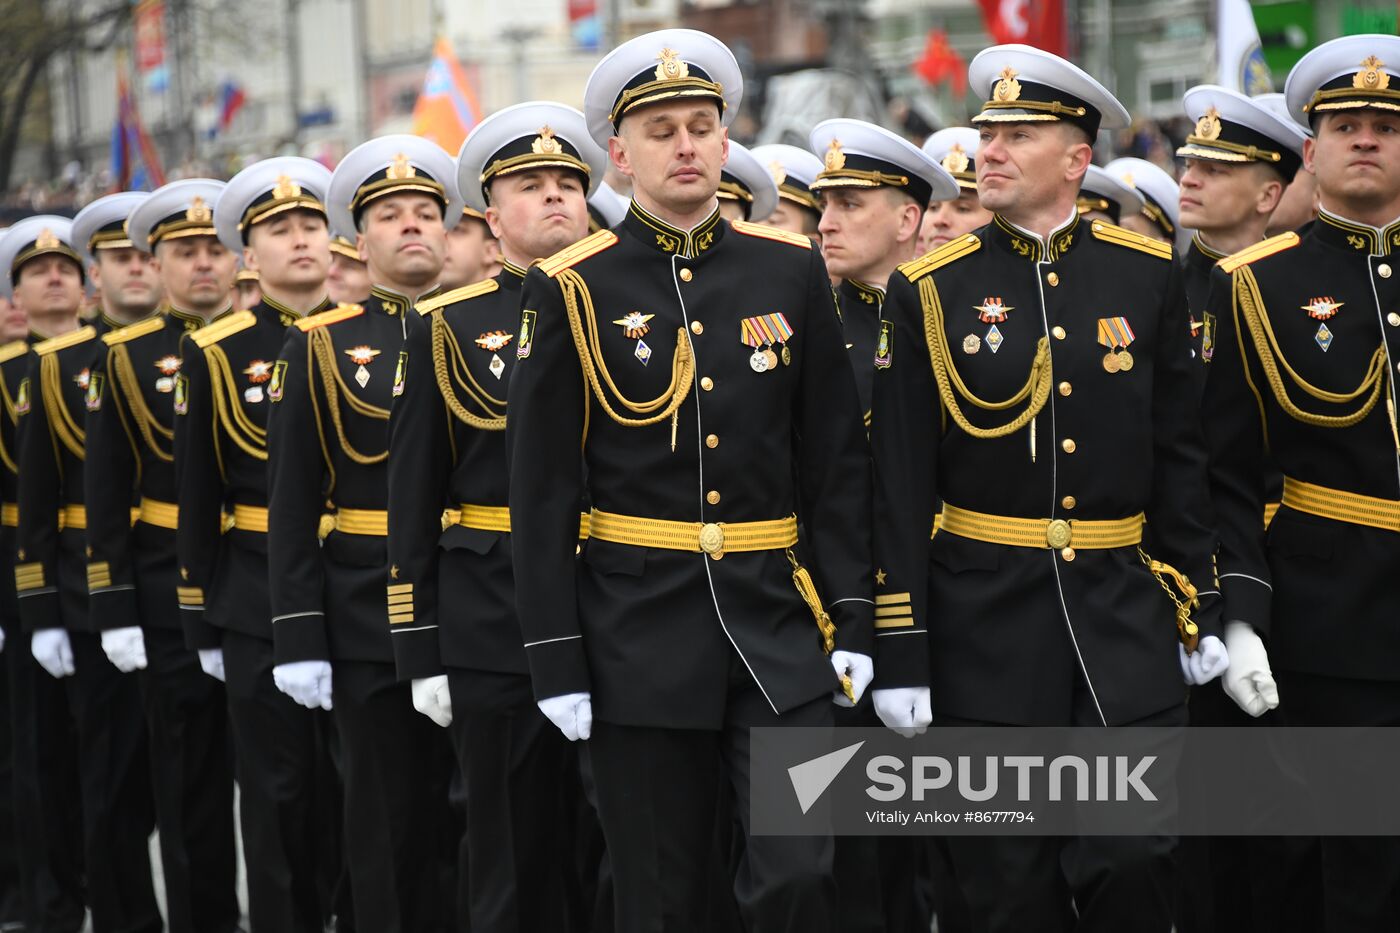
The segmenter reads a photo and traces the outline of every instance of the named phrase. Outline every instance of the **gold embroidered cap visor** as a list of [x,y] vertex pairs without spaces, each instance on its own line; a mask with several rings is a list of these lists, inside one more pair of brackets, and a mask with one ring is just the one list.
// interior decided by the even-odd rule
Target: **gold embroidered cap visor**
[[1213,85],[1201,85],[1188,90],[1182,99],[1186,115],[1195,122],[1193,131],[1176,153],[1180,157],[1231,163],[1261,162],[1275,168],[1286,181],[1291,181],[1301,163],[1301,152],[1305,135],[1295,123],[1282,119],[1267,106],[1229,89]]
[[766,220],[777,206],[778,188],[770,171],[764,167],[747,147],[732,140],[729,144],[729,155],[722,171],[718,197],[738,202],[743,208],[745,220],[756,222]]
[[134,245],[145,251],[146,243],[133,244],[126,227],[129,216],[150,196],[148,192],[119,192],[101,197],[88,204],[73,218],[71,232],[72,242],[92,255],[101,249],[129,248]]
[[1363,34],[1342,37],[1322,44],[1304,55],[1289,73],[1284,90],[1288,111],[1296,123],[1309,128],[1317,115],[1333,111],[1369,108],[1400,113],[1400,36],[1381,34]]
[[77,265],[82,275],[84,266],[83,257],[71,244],[71,220],[54,215],[37,215],[23,219],[6,230],[0,241],[0,265],[9,270],[5,290],[7,298],[22,266],[30,260],[44,255],[55,254],[67,257]]
[[969,86],[975,91],[986,95],[981,112],[972,118],[971,123],[1069,121],[1084,129],[1092,141],[1099,129],[1123,129],[1130,124],[1129,114],[1119,101],[1097,81],[1075,65],[1055,55],[1026,45],[1008,44],[986,48],[975,57],[969,67]]
[[254,225],[293,210],[308,210],[327,216],[325,204],[332,173],[318,162],[300,157],[277,157],[258,162],[242,170],[229,181],[215,208],[214,219],[219,238],[228,249],[241,253],[248,240],[249,229]]
[[419,193],[428,195],[443,206],[444,227],[450,229],[463,217],[463,203],[457,189],[454,159],[437,144],[425,138],[408,134],[391,134],[369,140],[352,149],[338,164],[332,174],[325,201],[333,232],[349,237],[358,227],[357,222],[365,207],[377,200],[397,193]]
[[217,237],[217,233],[214,223],[214,209],[225,187],[225,182],[204,178],[176,180],[156,190],[132,212],[126,226],[132,242],[144,249],[151,250],[162,240],[201,236]]
[[976,128],[961,127],[948,127],[938,131],[927,138],[922,147],[924,152],[951,174],[964,191],[976,191],[975,156],[980,144],[980,134]]
[[489,116],[474,128],[462,145],[457,158],[455,179],[465,205],[480,216],[488,207],[490,183],[496,178],[539,168],[568,169],[578,174],[588,195],[595,191],[607,168],[608,154],[591,140],[581,111],[565,105],[547,101],[531,101],[507,107]]
[[810,187],[814,193],[833,188],[871,188],[885,186],[904,190],[920,205],[957,198],[961,189],[952,174],[921,149],[890,131],[864,121],[843,118],[821,121],[809,134],[809,147],[824,163],[824,169]]
[[704,32],[687,29],[667,29],[642,35],[623,43],[603,58],[591,73],[584,92],[584,111],[589,134],[600,147],[605,147],[627,114],[647,105],[683,99],[712,99],[718,106],[722,125],[728,126],[736,114],[742,99],[743,79],[734,55],[722,41]]

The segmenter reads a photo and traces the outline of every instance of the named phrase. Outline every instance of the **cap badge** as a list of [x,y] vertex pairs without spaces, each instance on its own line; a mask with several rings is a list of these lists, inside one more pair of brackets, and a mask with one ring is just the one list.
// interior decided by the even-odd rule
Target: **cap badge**
[[1122,182],[1131,189],[1136,189],[1135,178],[1131,172],[1124,172],[1120,177]]
[[280,201],[302,197],[302,190],[299,184],[285,174],[278,176],[272,194],[274,199]]
[[550,126],[546,125],[540,128],[538,137],[532,142],[532,150],[535,154],[550,155],[558,155],[561,151],[561,147]]
[[1198,119],[1195,129],[1195,135],[1203,141],[1213,141],[1219,138],[1222,128],[1218,110],[1213,105]]
[[824,156],[824,163],[826,171],[837,171],[845,167],[845,160],[841,142],[837,139],[832,139]]
[[769,163],[768,168],[775,185],[781,186],[786,179],[786,171],[781,162],[774,160]]
[[53,250],[59,248],[61,244],[59,239],[48,227],[41,230],[35,242],[35,248],[38,250]]
[[957,174],[967,171],[970,161],[967,155],[959,143],[954,143],[941,162],[942,167],[951,173]]
[[402,180],[416,177],[416,172],[408,157],[401,152],[394,156],[386,172],[386,178],[393,180]]
[[191,200],[190,204],[185,213],[186,221],[192,223],[209,223],[212,219],[212,212],[201,196],[196,195]]
[[1017,101],[1021,93],[1021,86],[1016,79],[1018,73],[1008,65],[1001,73],[1000,77],[993,91],[993,100],[1001,102]]
[[688,65],[677,57],[678,53],[674,50],[669,48],[663,48],[657,56],[659,63],[655,70],[655,80],[660,81],[674,81],[684,79],[689,77]]
[[1353,78],[1353,88],[1367,90],[1385,90],[1389,88],[1390,75],[1383,70],[1385,64],[1372,54],[1361,63],[1361,68]]

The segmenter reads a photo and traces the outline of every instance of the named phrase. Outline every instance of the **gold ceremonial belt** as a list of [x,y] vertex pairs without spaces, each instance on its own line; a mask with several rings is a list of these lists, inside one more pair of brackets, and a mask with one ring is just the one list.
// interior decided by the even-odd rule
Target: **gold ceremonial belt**
[[1285,476],[1282,504],[1297,511],[1328,519],[1400,533],[1400,501],[1383,499],[1318,486]]
[[344,534],[386,537],[388,532],[387,520],[389,514],[384,510],[369,510],[340,508],[336,512],[322,516],[321,525],[321,538],[325,537],[333,530]]
[[230,528],[248,532],[266,534],[268,530],[268,511],[267,507],[238,504],[234,504]]
[[17,527],[19,518],[19,508],[17,503],[4,503],[0,505],[0,526],[11,527]]
[[86,511],[84,505],[65,505],[60,508],[58,519],[59,529],[86,529]]
[[715,559],[733,553],[783,549],[793,546],[797,541],[797,525],[795,515],[775,520],[729,523],[707,523],[663,520],[620,515],[595,509],[591,512],[590,535],[594,539],[629,545],[707,554]]
[[[511,533],[509,508],[501,506],[488,506],[463,504],[457,509],[449,509],[444,511],[443,522],[444,530],[454,525],[491,532]],[[581,512],[580,517],[579,540],[587,540],[590,534],[590,515]]]
[[170,530],[176,530],[178,526],[178,508],[176,504],[142,497],[137,515],[138,520],[154,526]]
[[1079,549],[1107,549],[1137,545],[1141,542],[1145,516],[1141,513],[1129,518],[1113,520],[1067,520],[1029,519],[992,515],[962,509],[945,503],[942,512],[942,531],[975,540],[1009,546],[1057,550],[1072,547]]
[[1265,504],[1263,513],[1264,521],[1264,527],[1267,529],[1271,524],[1281,505],[1279,502],[1270,502]]

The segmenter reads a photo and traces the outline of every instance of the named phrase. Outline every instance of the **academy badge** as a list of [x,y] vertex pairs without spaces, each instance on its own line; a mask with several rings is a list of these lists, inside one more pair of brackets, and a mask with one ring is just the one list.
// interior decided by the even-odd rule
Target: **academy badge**
[[284,390],[284,382],[287,365],[286,361],[278,360],[274,365],[267,391],[267,396],[270,401],[275,403],[282,399]]
[[891,322],[882,319],[880,332],[877,344],[874,363],[876,369],[887,369],[891,366],[892,358],[893,326]]
[[188,410],[188,380],[184,374],[179,374],[174,377],[175,382],[173,388],[174,394],[173,405],[174,413],[178,415],[185,415]]
[[[405,349],[399,352],[392,394],[393,398],[402,395],[405,386],[406,368],[408,357],[408,353]],[[493,367],[494,361],[499,360],[499,357],[493,356]]]
[[526,309],[522,311],[522,317],[517,345],[517,359],[528,359],[532,350],[534,333],[537,315],[536,311]]
[[1135,335],[1125,316],[1098,319],[1097,338],[1099,344],[1108,350],[1103,359],[1102,366],[1108,373],[1129,372],[1136,363],[1127,348],[1135,339]]
[[159,393],[171,393],[174,388],[174,376],[179,372],[182,362],[179,356],[168,355],[155,361],[154,366],[163,374],[156,380],[155,387]]
[[478,347],[492,353],[489,369],[495,378],[501,379],[505,368],[504,362],[499,355],[498,351],[509,345],[515,336],[500,330],[496,330],[479,336],[475,341]]
[[101,373],[91,376],[86,394],[86,410],[89,412],[95,412],[100,410],[102,399],[103,384],[104,380]]
[[343,351],[358,367],[354,378],[361,388],[365,388],[370,378],[370,374],[367,367],[382,351],[372,348],[367,345],[360,345]]

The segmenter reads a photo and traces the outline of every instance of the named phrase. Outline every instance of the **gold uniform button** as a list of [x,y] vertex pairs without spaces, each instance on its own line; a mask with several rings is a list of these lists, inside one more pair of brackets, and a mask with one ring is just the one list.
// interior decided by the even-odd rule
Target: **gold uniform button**
[[1077,499],[1073,496],[1064,496],[1061,503],[1063,508],[1067,510],[1071,510],[1075,508],[1077,504]]
[[1387,321],[1391,326],[1400,327],[1400,313],[1392,312],[1387,315]]
[[1064,328],[1060,326],[1055,326],[1052,330],[1053,335],[1056,339],[1061,340],[1065,339],[1066,335],[1066,332]]
[[719,439],[717,435],[711,434],[706,437],[705,443],[707,447],[713,449],[717,447],[719,443]]
[[1073,547],[1066,547],[1061,550],[1061,555],[1064,560],[1071,563],[1076,557],[1076,553]]
[[1072,392],[1072,385],[1067,381],[1062,381],[1058,386],[1058,391],[1061,396],[1069,396]]
[[1377,273],[1383,278],[1387,279],[1391,277],[1392,269],[1390,265],[1382,262],[1377,268]]
[[707,493],[706,498],[707,502],[711,505],[715,505],[719,504],[721,497],[720,492],[712,490]]
[[1052,287],[1056,287],[1059,283],[1060,280],[1058,274],[1054,272],[1050,272],[1047,276],[1046,282]]
[[710,377],[702,377],[700,384],[701,389],[707,392],[713,390],[714,382]]
[[701,335],[705,329],[703,325],[699,320],[691,322],[690,329],[695,335]]
[[1066,438],[1061,443],[1062,450],[1066,453],[1071,454],[1075,452],[1077,446],[1074,440],[1070,438]]
[[679,276],[683,282],[690,282],[693,277],[692,271],[688,268],[682,268],[679,272]]

